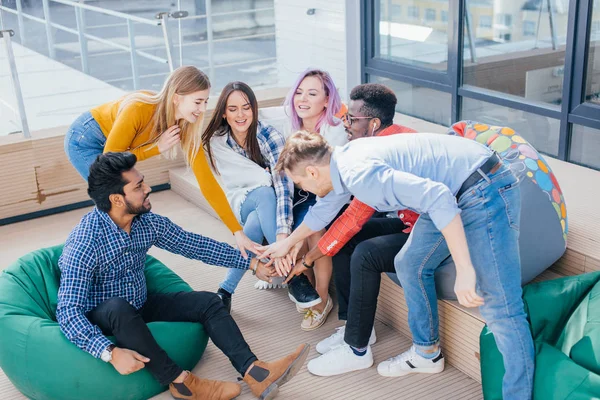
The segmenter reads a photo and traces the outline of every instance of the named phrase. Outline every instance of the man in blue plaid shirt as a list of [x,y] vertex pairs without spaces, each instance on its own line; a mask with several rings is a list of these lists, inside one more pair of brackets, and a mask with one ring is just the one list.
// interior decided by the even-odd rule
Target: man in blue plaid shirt
[[[111,363],[119,373],[127,375],[145,367],[163,385],[168,385],[172,396],[179,399],[232,399],[241,393],[240,385],[236,383],[200,379],[176,365],[156,342],[146,324],[155,321],[181,321],[202,323],[214,344],[221,349],[258,398],[272,397],[281,385],[291,379],[303,364],[308,353],[308,344],[299,346],[294,353],[271,363],[259,361],[249,348],[236,324],[216,294],[208,292],[148,293],[144,273],[146,253],[153,246],[213,265],[250,270],[261,279],[268,281],[274,273],[273,268],[252,257],[244,260],[239,251],[228,245],[200,235],[185,231],[167,218],[150,212],[151,206],[148,196],[151,191],[140,172],[135,169],[136,157],[129,153],[108,153],[100,156],[90,168],[88,193],[96,205],[95,209],[86,215],[68,237],[60,260],[61,280],[58,296],[57,319],[62,331],[71,342],[95,357]],[[112,334],[117,341],[114,345],[108,338]]]

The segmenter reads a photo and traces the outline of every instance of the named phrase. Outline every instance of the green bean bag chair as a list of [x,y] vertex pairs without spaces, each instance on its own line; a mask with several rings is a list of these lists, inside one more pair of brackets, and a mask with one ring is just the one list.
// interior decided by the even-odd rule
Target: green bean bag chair
[[[146,399],[160,393],[166,389],[158,384],[146,369],[127,376],[120,375],[111,365],[93,357],[75,346],[61,332],[56,320],[57,297],[60,279],[58,260],[62,252],[62,245],[33,252],[19,259],[0,274],[0,367],[12,382],[23,394],[32,399],[75,400],[112,399]],[[200,359],[207,344],[208,337],[201,324],[191,323],[154,322],[147,325],[160,345],[178,365],[185,369],[192,369]],[[193,290],[183,280],[159,261],[148,255],[145,272],[149,292],[175,292]]]
[[[529,318],[536,351],[536,367],[534,383],[534,399],[547,400],[588,400],[600,397],[600,272],[597,272],[526,285],[524,289],[524,301]],[[492,333],[485,327],[480,337],[482,384],[485,400],[502,400],[502,379],[504,374],[503,359],[498,350]]]

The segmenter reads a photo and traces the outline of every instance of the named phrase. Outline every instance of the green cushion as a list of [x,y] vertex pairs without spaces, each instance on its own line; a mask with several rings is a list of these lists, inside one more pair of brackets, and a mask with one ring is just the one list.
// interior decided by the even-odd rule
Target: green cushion
[[[146,399],[160,393],[166,389],[158,384],[146,369],[127,376],[121,376],[111,365],[96,359],[67,340],[60,330],[55,315],[60,277],[58,259],[62,252],[62,245],[33,252],[19,259],[0,274],[0,366],[12,382],[23,394],[33,399],[89,400],[96,399]],[[200,359],[209,339],[200,323],[154,322],[147,324],[159,344],[179,366],[185,369],[192,369]],[[145,273],[149,292],[161,293],[193,290],[183,280],[159,261],[148,255],[146,263]]]
[[[526,285],[523,296],[529,318],[536,351],[536,368],[534,384],[534,399],[555,400],[571,400],[599,398],[600,392],[600,272],[597,272]],[[482,384],[485,400],[502,400],[501,386],[504,370],[502,357],[498,350],[492,333],[485,327],[480,337]]]

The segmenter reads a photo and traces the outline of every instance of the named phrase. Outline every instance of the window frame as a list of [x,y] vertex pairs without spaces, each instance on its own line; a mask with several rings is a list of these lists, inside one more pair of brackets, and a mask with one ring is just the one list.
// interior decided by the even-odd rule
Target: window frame
[[[560,120],[559,146],[558,153],[552,156],[569,161],[570,140],[573,124],[580,125],[600,130],[600,105],[584,101],[588,56],[588,49],[592,23],[593,0],[571,0],[569,4],[562,97],[560,106],[532,101],[518,96],[513,96],[469,85],[464,85],[462,81],[463,59],[463,39],[468,0],[448,0],[448,54],[446,71],[437,71],[409,63],[374,58],[378,38],[373,34],[374,17],[377,13],[378,1],[364,2],[361,8],[363,19],[361,36],[363,49],[361,77],[366,83],[369,75],[381,76],[415,85],[423,86],[451,94],[451,123],[460,120],[463,98],[469,98],[516,109]],[[505,15],[502,22],[506,22]]]

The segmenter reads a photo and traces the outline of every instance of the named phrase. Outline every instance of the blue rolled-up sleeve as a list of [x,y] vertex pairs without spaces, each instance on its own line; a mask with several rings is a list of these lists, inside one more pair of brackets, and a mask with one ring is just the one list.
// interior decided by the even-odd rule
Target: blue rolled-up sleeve
[[350,199],[350,193],[347,192],[339,193],[332,191],[322,198],[319,198],[316,204],[310,208],[303,221],[304,224],[313,231],[319,231],[325,228],[329,223],[333,221],[341,209]]

